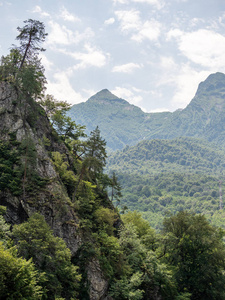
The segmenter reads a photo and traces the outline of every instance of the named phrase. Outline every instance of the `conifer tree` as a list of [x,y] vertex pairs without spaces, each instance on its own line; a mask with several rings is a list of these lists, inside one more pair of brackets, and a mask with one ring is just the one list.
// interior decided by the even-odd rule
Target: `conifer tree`
[[26,24],[24,27],[16,27],[20,34],[15,38],[20,41],[20,47],[18,47],[18,49],[23,56],[21,63],[19,67],[19,71],[22,68],[26,59],[31,59],[36,55],[37,55],[39,51],[44,51],[46,50],[39,45],[44,42],[47,35],[47,33],[45,33],[45,27],[43,23],[39,21],[35,20],[29,19],[23,22]]

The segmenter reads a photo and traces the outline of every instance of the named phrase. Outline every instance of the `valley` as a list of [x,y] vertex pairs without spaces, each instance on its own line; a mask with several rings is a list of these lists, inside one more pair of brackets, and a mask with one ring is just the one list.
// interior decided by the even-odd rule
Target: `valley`
[[174,214],[180,211],[186,210],[205,215],[213,224],[225,227],[223,209],[220,209],[220,197],[219,193],[220,185],[223,195],[225,178],[224,170],[225,164],[225,153],[224,149],[225,139],[225,75],[221,73],[216,73],[210,75],[204,82],[200,83],[195,96],[186,108],[174,112],[150,113],[144,113],[140,108],[130,105],[127,101],[116,97],[107,90],[100,91],[86,102],[73,106],[69,112],[69,116],[82,124],[87,124],[86,131],[91,130],[97,125],[107,143],[108,156],[106,168],[106,172],[110,175],[115,171],[122,188],[122,196],[119,206],[121,210],[125,207],[129,210],[138,210],[151,225],[158,230],[162,227],[162,219],[169,214]]

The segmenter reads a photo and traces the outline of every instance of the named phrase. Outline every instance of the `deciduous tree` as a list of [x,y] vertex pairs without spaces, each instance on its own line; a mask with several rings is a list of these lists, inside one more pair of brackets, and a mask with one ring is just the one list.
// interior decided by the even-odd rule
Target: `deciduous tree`
[[224,286],[225,282],[225,277],[224,273],[225,265],[225,247],[223,241],[224,232],[220,229],[211,226],[203,215],[197,215],[186,212],[180,212],[176,215],[165,219],[164,224],[164,234],[168,234],[166,245],[166,259],[175,269],[175,277],[177,281],[179,291],[182,292],[188,291],[191,295],[191,299],[195,300],[212,299],[218,300],[225,298]]

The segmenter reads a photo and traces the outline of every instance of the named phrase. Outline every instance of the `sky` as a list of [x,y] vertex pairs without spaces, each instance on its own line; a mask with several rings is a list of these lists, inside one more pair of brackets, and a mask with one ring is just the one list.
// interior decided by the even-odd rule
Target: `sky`
[[18,34],[17,27],[24,27],[23,21],[30,19],[38,20],[44,23],[48,35],[43,46],[46,50],[40,54],[45,70],[45,74],[48,82],[46,93],[51,94],[58,100],[65,100],[70,103],[75,104],[85,101],[93,95],[103,89],[107,89],[117,96],[139,107],[146,112],[174,111],[181,108],[185,108],[195,95],[199,83],[203,81],[211,74],[217,72],[225,72],[225,0],[10,0],[6,1],[0,0],[0,54],[6,56],[9,52],[12,44],[19,44],[15,39]]

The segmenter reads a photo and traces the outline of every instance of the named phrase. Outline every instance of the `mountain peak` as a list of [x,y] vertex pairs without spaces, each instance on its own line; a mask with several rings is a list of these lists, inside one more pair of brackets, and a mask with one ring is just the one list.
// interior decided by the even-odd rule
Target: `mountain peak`
[[107,89],[104,89],[98,92],[94,95],[87,100],[118,100],[119,98],[113,94]]
[[220,72],[216,72],[218,73],[211,74],[208,76],[206,80],[200,83],[197,91],[196,95],[203,94],[215,94],[219,90],[220,92],[223,91],[225,92],[225,74],[224,74]]

